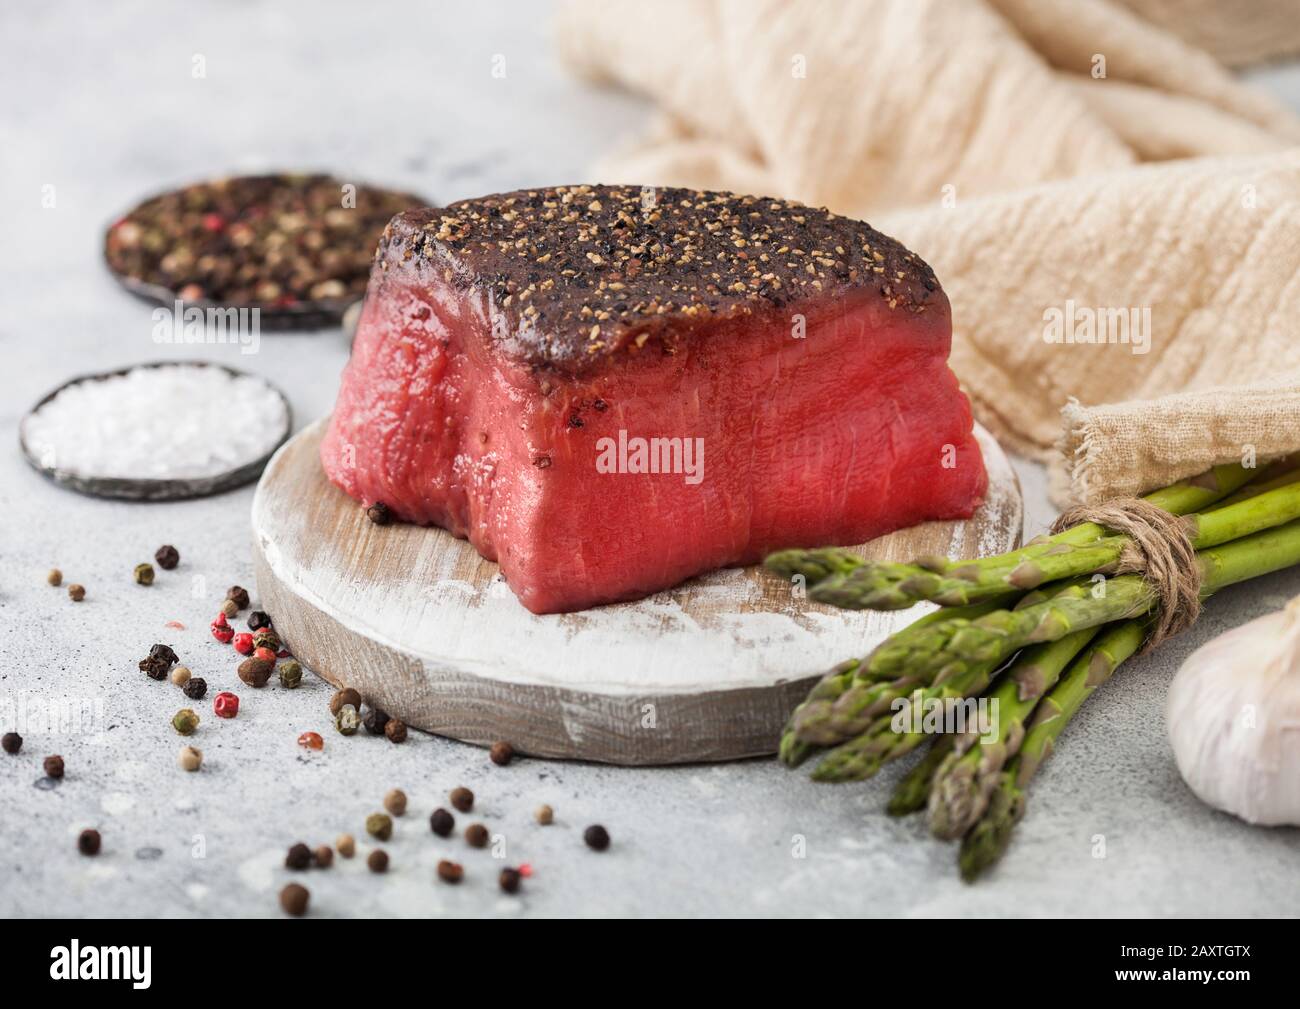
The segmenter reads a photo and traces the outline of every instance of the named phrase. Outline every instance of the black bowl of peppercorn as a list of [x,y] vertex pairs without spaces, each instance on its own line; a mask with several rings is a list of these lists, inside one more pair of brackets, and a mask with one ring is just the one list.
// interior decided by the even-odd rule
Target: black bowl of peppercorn
[[258,309],[259,325],[271,331],[338,326],[349,306],[363,298],[377,241],[389,220],[401,211],[431,205],[428,200],[412,194],[353,183],[327,175],[284,173],[219,179],[197,183],[147,198],[112,224],[105,235],[104,255],[110,270],[127,290],[149,301],[171,307],[178,301],[187,309]]

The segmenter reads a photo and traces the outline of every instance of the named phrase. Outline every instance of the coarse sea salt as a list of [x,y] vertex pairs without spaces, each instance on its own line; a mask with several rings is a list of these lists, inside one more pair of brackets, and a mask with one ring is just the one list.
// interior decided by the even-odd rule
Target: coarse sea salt
[[83,477],[143,480],[213,477],[257,461],[271,451],[286,433],[289,412],[278,390],[256,376],[231,374],[222,368],[190,364],[136,367],[120,375],[82,380],[66,387],[27,417],[23,425],[26,444],[43,465]]

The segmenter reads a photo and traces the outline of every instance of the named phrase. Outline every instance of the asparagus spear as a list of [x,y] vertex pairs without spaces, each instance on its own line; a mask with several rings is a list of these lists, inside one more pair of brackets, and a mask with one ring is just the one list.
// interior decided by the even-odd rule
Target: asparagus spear
[[[966,561],[953,561],[946,558],[922,558],[914,564],[895,565],[866,562],[855,554],[839,548],[781,551],[768,556],[764,566],[786,577],[802,573],[811,589],[824,580],[850,573],[865,566],[877,569],[894,570],[898,575],[897,581],[920,576],[927,571],[975,580],[980,573],[1013,568],[1023,561],[1050,554],[1055,547],[1086,545],[1107,535],[1107,530],[1093,523],[1083,523],[1049,537],[1039,537],[1012,553]],[[1256,475],[1256,471],[1239,465],[1224,465],[1146,495],[1145,500],[1178,515],[1199,511],[1234,492]]]
[[902,816],[925,808],[936,772],[953,749],[955,734],[945,733],[937,737],[933,744],[920,760],[897,784],[887,806],[887,812],[894,816]]
[[968,883],[1001,858],[1007,847],[1014,827],[1023,814],[1025,803],[1024,790],[1043,761],[1050,755],[1061,732],[1088,696],[1111,676],[1118,667],[1140,648],[1145,632],[1145,621],[1131,620],[1104,631],[1093,645],[1076,660],[1039,705],[1028,727],[1019,753],[1000,774],[985,814],[964,836],[959,855],[959,866],[963,877]]
[[[1015,567],[967,568],[954,575],[923,571],[902,576],[897,572],[907,566],[874,564],[829,577],[817,584],[810,593],[816,600],[849,609],[899,609],[927,599],[945,605],[965,605],[1007,595],[1011,591],[1032,589],[1047,582],[1093,572],[1113,572],[1130,540],[1126,535],[1110,535],[1084,545],[1057,544],[1045,554],[1021,560]],[[1183,521],[1195,549],[1215,546],[1300,517],[1300,471],[1291,471],[1257,488],[1253,484],[1231,505],[1184,517]]]
[[929,826],[936,836],[950,840],[960,838],[983,813],[1007,761],[1017,753],[1024,739],[1025,724],[1046,692],[1055,684],[1066,667],[1097,633],[1097,628],[1089,628],[1066,636],[1058,641],[1032,646],[1023,650],[986,699],[995,713],[997,738],[984,742],[973,729],[960,738],[937,770],[929,796]]
[[815,749],[815,745],[798,739],[795,734],[795,722],[800,713],[810,705],[821,701],[832,700],[841,695],[853,683],[853,675],[859,664],[859,660],[848,660],[827,673],[812,689],[806,699],[794,709],[782,732],[778,749],[778,758],[788,766],[795,767],[804,761]]
[[[1063,594],[1045,602],[1019,610],[997,610],[973,621],[959,619],[941,622],[910,636],[899,660],[912,676],[922,680],[928,675],[951,675],[969,664],[1003,660],[1025,645],[1058,640],[1073,631],[1146,614],[1156,602],[1156,591],[1139,575],[1124,575],[1106,580],[1103,593]],[[1223,587],[1300,563],[1300,519],[1197,552],[1201,569],[1203,597]],[[852,688],[836,701],[836,708],[850,709],[861,700]]]

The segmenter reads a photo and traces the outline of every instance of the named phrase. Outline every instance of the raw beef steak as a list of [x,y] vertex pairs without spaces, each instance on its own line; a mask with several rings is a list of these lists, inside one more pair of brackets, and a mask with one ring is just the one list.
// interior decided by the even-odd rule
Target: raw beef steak
[[862,223],[785,201],[724,193],[614,186],[572,186],[509,193],[398,215],[381,238],[356,339],[321,455],[329,479],[365,505],[381,502],[403,521],[442,526],[496,562],[521,602],[534,613],[565,611],[644,596],[720,566],[753,563],[778,547],[857,543],[924,520],[969,516],[987,484],[968,404],[946,362],[950,343],[949,303],[928,266],[902,246]]

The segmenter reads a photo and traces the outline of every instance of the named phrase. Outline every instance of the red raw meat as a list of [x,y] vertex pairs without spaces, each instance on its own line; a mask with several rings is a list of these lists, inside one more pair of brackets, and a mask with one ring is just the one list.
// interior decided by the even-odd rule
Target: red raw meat
[[329,479],[365,505],[381,501],[401,520],[444,527],[496,561],[523,605],[539,614],[641,597],[718,567],[756,562],[774,548],[857,543],[923,520],[968,517],[983,497],[986,479],[968,404],[947,364],[950,336],[949,304],[928,266],[897,243],[862,223],[784,201],[687,190],[578,185],[500,195],[396,216],[381,240],[354,346],[321,455]]

